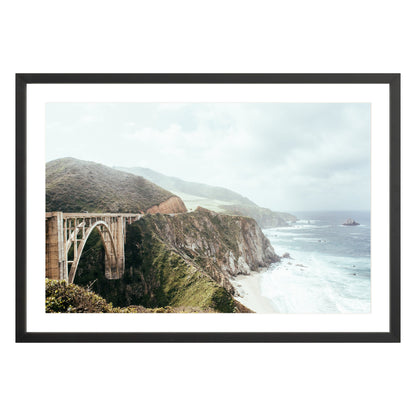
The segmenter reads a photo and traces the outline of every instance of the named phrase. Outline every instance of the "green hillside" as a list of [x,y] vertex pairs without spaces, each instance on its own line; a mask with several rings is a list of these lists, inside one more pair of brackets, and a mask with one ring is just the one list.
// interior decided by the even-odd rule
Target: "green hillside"
[[63,158],[46,163],[46,211],[55,211],[78,212],[86,211],[91,212],[136,212],[145,211],[152,206],[160,204],[174,195],[170,192],[139,176],[119,171],[95,162],[84,161],[72,158]]

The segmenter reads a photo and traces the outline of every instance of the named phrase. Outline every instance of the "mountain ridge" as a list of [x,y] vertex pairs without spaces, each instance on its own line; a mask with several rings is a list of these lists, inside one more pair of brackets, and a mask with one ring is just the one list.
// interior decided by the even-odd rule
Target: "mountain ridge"
[[257,206],[254,202],[238,193],[223,187],[208,185],[203,183],[188,181],[172,176],[168,176],[148,168],[136,167],[127,168],[114,166],[113,168],[122,171],[141,176],[167,189],[171,189],[171,192],[181,192],[192,195],[200,196],[205,198],[216,199],[228,202],[238,203],[242,203],[245,205]]
[[278,212],[265,208],[259,206],[249,199],[238,193],[223,187],[218,187],[200,183],[186,181],[176,177],[165,175],[148,168],[136,167],[124,168],[126,167],[115,167],[113,168],[121,171],[140,175],[171,192],[178,193],[189,210],[193,210],[198,206],[220,213],[231,215],[247,216],[255,219],[261,228],[268,228],[288,226],[290,222],[296,221],[296,216],[288,213]]

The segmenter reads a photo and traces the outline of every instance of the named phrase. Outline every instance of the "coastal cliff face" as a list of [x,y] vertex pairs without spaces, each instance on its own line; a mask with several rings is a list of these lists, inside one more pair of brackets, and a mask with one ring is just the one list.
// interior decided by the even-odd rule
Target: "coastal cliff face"
[[213,279],[233,294],[234,290],[229,281],[230,277],[240,274],[248,274],[252,271],[258,271],[260,267],[266,267],[272,263],[280,260],[275,253],[270,243],[254,220],[247,217],[231,216],[216,213],[203,208],[199,208],[194,212],[186,215],[166,216],[158,216],[154,218],[148,218],[148,224],[159,238],[166,243],[185,259],[191,261],[202,269],[208,272]]
[[[130,226],[128,237],[129,244],[126,248],[126,264],[131,261],[130,275],[140,275],[144,286],[157,288],[165,284],[163,274],[169,269],[166,276],[171,285],[173,279],[176,285],[186,284],[186,290],[194,292],[196,287],[203,282],[209,286],[220,287],[226,290],[223,295],[232,295],[236,292],[229,279],[239,274],[248,274],[279,260],[270,243],[254,220],[247,217],[232,216],[215,213],[205,209],[199,208],[192,213],[172,215],[148,215]],[[147,273],[143,273],[143,266],[150,254],[152,263]],[[189,304],[187,306],[201,306]],[[213,306],[208,304],[203,306]]]
[[178,213],[183,213],[187,212],[187,208],[183,202],[178,196],[173,196],[158,205],[155,205],[147,209],[146,213],[152,214],[159,213],[163,214]]

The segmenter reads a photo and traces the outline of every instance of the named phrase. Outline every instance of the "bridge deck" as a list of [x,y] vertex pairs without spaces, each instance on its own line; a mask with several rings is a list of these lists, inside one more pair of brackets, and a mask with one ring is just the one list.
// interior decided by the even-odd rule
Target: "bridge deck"
[[[111,217],[123,217],[128,218],[141,216],[144,214],[138,213],[89,213],[91,212],[81,213],[77,212],[75,213],[71,213],[63,212],[63,218],[84,218]],[[46,218],[50,218],[50,217],[54,216],[54,212],[46,212],[45,214]]]

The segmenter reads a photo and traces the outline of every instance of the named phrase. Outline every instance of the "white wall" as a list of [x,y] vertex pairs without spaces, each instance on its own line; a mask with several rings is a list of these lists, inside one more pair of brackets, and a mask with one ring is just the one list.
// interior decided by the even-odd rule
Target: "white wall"
[[[415,348],[415,301],[416,285],[413,261],[415,196],[413,183],[416,134],[414,124],[416,88],[414,50],[414,16],[410,1],[289,1],[277,2],[212,1],[207,2],[185,1],[84,1],[61,2],[40,0],[4,2],[0,15],[1,92],[2,184],[2,207],[4,235],[1,242],[3,264],[9,262],[2,271],[1,324],[2,408],[8,408],[3,414],[83,415],[146,414],[205,415],[212,414],[353,415],[380,414],[415,415],[414,400]],[[332,344],[210,345],[162,344],[158,345],[86,344],[14,344],[14,269],[13,265],[14,199],[14,72],[402,72],[403,204],[403,269],[402,344]]]

